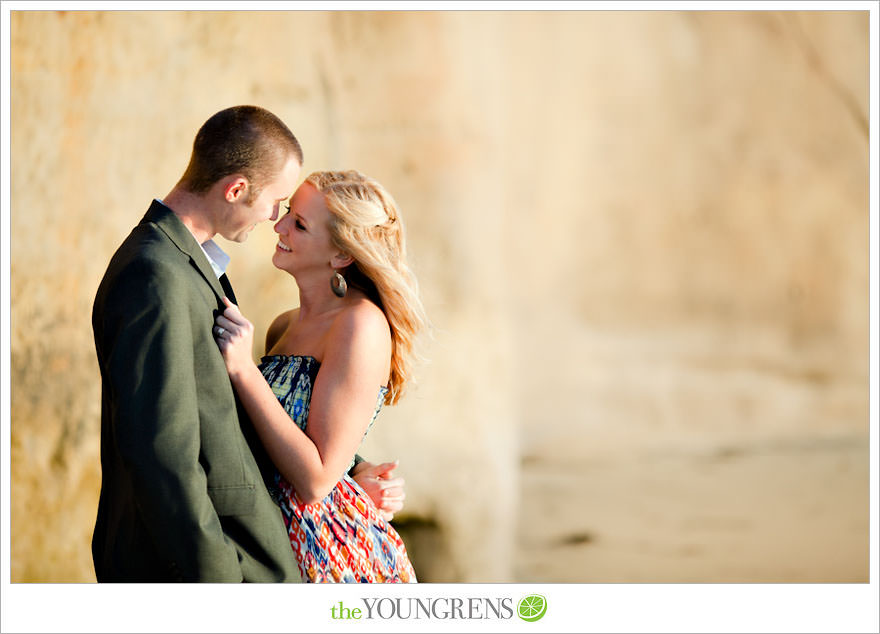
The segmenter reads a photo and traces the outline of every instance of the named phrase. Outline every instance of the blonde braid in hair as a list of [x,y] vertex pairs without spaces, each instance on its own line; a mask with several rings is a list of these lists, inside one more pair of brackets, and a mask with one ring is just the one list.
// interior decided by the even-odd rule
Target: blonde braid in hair
[[419,294],[417,280],[406,262],[406,248],[404,227],[394,200],[380,183],[356,171],[313,172],[306,180],[322,193],[331,216],[329,229],[334,246],[352,257],[354,261],[345,272],[349,285],[368,287],[362,289],[377,302],[389,322],[392,340],[391,373],[385,403],[391,405],[397,403],[411,377],[412,368],[417,358],[415,347],[417,335],[427,327],[427,319]]

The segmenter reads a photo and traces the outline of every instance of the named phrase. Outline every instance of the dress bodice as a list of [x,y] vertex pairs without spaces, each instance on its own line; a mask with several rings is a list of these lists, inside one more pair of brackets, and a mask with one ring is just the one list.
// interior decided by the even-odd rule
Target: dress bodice
[[[313,387],[321,364],[314,357],[301,355],[268,355],[261,358],[259,368],[281,405],[295,423],[304,431],[306,430]],[[369,432],[382,407],[388,387],[379,388],[376,406],[365,434]],[[353,465],[353,460],[349,467]]]

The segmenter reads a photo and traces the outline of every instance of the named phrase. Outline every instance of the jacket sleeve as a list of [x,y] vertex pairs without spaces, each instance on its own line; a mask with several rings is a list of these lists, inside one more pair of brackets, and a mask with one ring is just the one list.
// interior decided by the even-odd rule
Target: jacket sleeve
[[351,467],[348,472],[348,476],[353,477],[353,473],[356,468],[360,463],[366,460],[358,454],[355,454],[352,466]]
[[159,271],[152,269],[122,277],[108,302],[105,324],[105,356],[116,410],[113,414],[116,447],[129,473],[137,507],[159,553],[166,558],[170,573],[187,581],[242,581],[242,573],[237,553],[231,542],[224,536],[218,516],[208,495],[206,475],[200,461],[200,425],[195,378],[192,325],[186,285],[176,281],[173,271]]

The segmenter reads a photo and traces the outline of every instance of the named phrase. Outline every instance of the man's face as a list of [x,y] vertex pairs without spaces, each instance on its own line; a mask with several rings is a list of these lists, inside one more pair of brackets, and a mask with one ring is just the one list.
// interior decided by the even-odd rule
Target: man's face
[[279,205],[290,197],[295,188],[300,174],[301,166],[295,158],[290,158],[276,178],[265,186],[256,198],[248,203],[243,199],[232,204],[226,215],[223,229],[218,233],[228,240],[238,242],[244,242],[250,232],[258,223],[268,220],[276,220],[278,216]]

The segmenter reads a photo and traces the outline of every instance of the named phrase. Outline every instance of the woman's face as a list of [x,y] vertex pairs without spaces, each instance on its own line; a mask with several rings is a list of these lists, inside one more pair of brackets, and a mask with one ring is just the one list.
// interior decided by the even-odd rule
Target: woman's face
[[275,224],[274,229],[280,236],[271,260],[275,266],[296,276],[305,274],[311,271],[323,273],[329,277],[332,273],[331,258],[339,251],[332,246],[328,227],[330,213],[326,206],[323,194],[309,183],[302,183],[290,199],[288,212]]

